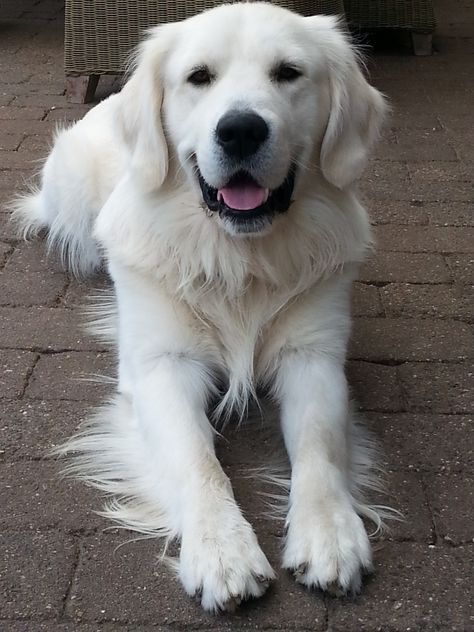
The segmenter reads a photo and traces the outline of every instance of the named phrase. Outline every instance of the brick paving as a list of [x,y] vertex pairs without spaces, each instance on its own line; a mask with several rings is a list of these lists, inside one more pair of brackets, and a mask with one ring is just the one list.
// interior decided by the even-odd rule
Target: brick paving
[[[474,441],[473,348],[474,222],[473,203],[474,3],[470,0],[436,3],[439,25],[434,56],[416,59],[404,50],[377,52],[369,62],[373,82],[391,98],[395,112],[360,186],[371,209],[378,249],[362,271],[354,292],[355,325],[347,370],[355,399],[383,446],[392,504],[407,516],[375,549],[376,572],[360,598],[337,600],[305,592],[283,573],[264,599],[243,606],[236,615],[208,616],[186,597],[165,566],[155,564],[155,543],[146,540],[117,547],[131,538],[128,534],[112,529],[93,511],[102,505],[98,493],[58,477],[59,464],[44,456],[50,448],[72,433],[107,389],[82,378],[90,373],[113,375],[115,365],[110,353],[83,331],[81,305],[90,287],[104,286],[104,278],[81,284],[64,273],[56,262],[46,257],[43,243],[27,245],[15,239],[3,204],[39,166],[57,121],[74,120],[88,109],[84,106],[69,106],[65,100],[62,67],[63,3],[59,0],[17,0],[0,4],[0,507],[0,630],[77,632],[186,629],[260,629],[357,631],[364,630],[474,630],[473,564],[474,560]],[[280,524],[263,518],[265,506],[253,482],[243,477],[244,465],[258,465],[263,455],[272,455],[271,425],[276,415],[270,410],[265,424],[248,422],[220,446],[221,457],[235,485],[236,494],[255,525],[265,551],[278,569]],[[110,90],[110,80],[99,88],[99,98]]]

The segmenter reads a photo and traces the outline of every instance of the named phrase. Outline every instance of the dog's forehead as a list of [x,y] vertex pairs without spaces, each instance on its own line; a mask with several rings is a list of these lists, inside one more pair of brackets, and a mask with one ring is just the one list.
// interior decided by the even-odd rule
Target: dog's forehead
[[306,43],[309,37],[309,31],[303,17],[274,6],[263,4],[243,4],[228,5],[209,11],[177,25],[175,43],[170,53],[172,65],[176,71],[201,63],[214,63],[222,67],[236,60],[250,60],[256,65],[265,65],[277,59],[308,57],[308,47]]

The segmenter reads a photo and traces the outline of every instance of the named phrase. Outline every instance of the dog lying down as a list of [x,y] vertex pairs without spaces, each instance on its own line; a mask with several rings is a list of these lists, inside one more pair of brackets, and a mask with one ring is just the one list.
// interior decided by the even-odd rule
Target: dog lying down
[[[114,283],[118,319],[115,340],[120,355],[117,396],[65,450],[76,452],[73,468],[77,475],[113,496],[106,511],[113,520],[145,534],[180,539],[179,576],[188,595],[198,595],[205,610],[229,609],[242,600],[262,595],[275,574],[234,497],[232,488],[215,455],[212,420],[243,413],[258,384],[266,387],[280,408],[282,430],[292,469],[282,562],[304,586],[343,593],[360,591],[362,574],[371,570],[371,549],[361,516],[380,524],[380,513],[363,499],[363,488],[374,486],[370,441],[351,417],[344,365],[350,326],[350,287],[371,242],[369,222],[352,185],[363,170],[387,109],[381,94],[367,83],[359,67],[357,55],[334,16],[303,17],[264,2],[221,5],[185,21],[153,28],[139,49],[130,78],[120,93],[109,97],[69,129],[60,131],[42,172],[41,188],[17,201],[15,214],[26,233],[47,229],[49,244],[59,249],[73,271],[82,276],[95,270],[105,261]],[[224,383],[217,408],[210,414],[207,405]]]

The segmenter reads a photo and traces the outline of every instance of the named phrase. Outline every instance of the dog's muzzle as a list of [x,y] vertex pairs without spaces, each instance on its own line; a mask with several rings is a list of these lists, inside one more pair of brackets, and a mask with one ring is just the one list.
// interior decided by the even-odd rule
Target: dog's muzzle
[[273,190],[260,186],[252,176],[247,171],[240,171],[233,175],[227,184],[218,190],[207,183],[199,171],[198,178],[205,204],[211,212],[217,212],[222,217],[231,221],[238,232],[258,232],[271,223],[275,215],[286,212],[291,205],[295,179],[295,167],[292,165],[287,176],[281,185]]

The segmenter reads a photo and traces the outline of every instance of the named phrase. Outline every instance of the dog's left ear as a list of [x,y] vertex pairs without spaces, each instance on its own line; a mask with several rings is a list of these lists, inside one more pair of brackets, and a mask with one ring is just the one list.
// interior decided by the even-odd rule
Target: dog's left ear
[[133,177],[140,181],[142,189],[150,192],[159,188],[165,180],[168,170],[168,149],[162,123],[163,82],[162,77],[163,60],[169,45],[169,24],[152,29],[148,37],[139,48],[132,64],[135,70],[121,91],[118,112],[118,121],[123,133],[125,142],[129,145],[131,158],[129,167]]
[[330,104],[330,113],[321,148],[320,164],[324,177],[338,188],[342,189],[348,186],[360,176],[366,165],[371,147],[379,135],[388,107],[382,94],[368,84],[360,68],[357,54],[348,36],[341,27],[337,18],[318,16],[308,20],[314,20],[312,26],[317,28],[318,40],[323,44],[329,72]]

